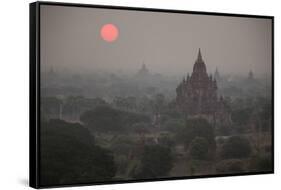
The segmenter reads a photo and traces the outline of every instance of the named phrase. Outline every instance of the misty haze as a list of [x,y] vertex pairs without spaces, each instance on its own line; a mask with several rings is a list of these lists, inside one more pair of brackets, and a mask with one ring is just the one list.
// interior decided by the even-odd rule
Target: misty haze
[[41,45],[40,49],[41,67],[41,170],[40,178],[43,185],[50,185],[145,179],[231,174],[237,174],[272,171],[272,70],[271,65],[272,57],[272,20],[264,18],[254,18],[153,12],[42,5],[41,10]]

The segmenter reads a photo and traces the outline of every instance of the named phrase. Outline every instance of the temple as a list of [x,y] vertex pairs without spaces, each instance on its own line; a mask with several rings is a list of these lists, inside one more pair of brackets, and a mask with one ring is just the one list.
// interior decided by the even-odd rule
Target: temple
[[144,63],[143,63],[141,68],[138,72],[137,75],[140,77],[145,77],[149,75],[149,71]]
[[254,79],[254,75],[252,70],[250,70],[248,74],[248,79],[253,80]]
[[207,120],[211,123],[216,125],[219,123],[229,122],[230,119],[225,102],[222,96],[218,97],[217,91],[218,89],[216,79],[212,77],[212,75],[208,76],[206,66],[202,56],[200,48],[195,62],[191,76],[187,75],[178,86],[176,90],[177,95],[176,100],[179,111],[184,114],[186,119],[193,118],[203,118]]
[[217,82],[221,81],[221,77],[217,67],[216,66],[215,74],[214,72],[214,77]]

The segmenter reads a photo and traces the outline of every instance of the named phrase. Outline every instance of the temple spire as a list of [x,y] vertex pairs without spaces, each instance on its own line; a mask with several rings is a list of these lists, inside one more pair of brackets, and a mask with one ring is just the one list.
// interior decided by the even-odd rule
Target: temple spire
[[214,78],[218,81],[220,81],[220,76],[217,66],[214,74]]
[[206,71],[206,66],[202,58],[201,51],[200,47],[199,49],[197,59],[195,62],[194,66],[193,67],[193,71],[192,76],[196,73],[202,73],[199,75],[203,74],[205,76],[203,77],[208,77]]
[[254,77],[254,75],[252,70],[251,68],[248,74],[248,79],[253,79]]
[[203,60],[202,57],[201,53],[201,49],[199,47],[198,58],[197,56],[197,61],[202,61]]
[[149,70],[147,68],[145,63],[143,62],[141,67],[138,72],[138,75],[141,76],[147,76],[149,74]]

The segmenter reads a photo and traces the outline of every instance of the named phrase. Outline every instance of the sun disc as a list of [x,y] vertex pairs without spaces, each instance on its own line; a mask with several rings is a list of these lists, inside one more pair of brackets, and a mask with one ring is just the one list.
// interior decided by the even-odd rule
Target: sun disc
[[113,24],[106,24],[104,25],[103,25],[100,32],[102,39],[108,42],[112,42],[116,40],[118,38],[119,32],[117,27]]

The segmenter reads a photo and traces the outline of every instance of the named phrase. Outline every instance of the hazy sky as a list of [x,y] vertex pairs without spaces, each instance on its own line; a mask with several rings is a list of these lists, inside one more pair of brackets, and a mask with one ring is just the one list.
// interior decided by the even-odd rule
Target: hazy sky
[[[197,56],[198,48],[201,48],[202,55],[207,67],[207,71],[213,73],[216,67],[223,73],[246,74],[251,69],[256,73],[271,73],[271,19],[266,19],[231,17],[183,14],[118,10],[54,6],[43,5],[41,8],[41,64],[43,69],[52,67],[61,69],[65,68],[82,71],[101,70],[116,71],[118,70],[136,72],[144,62],[151,72],[173,75],[181,75],[188,72],[191,73],[194,62]],[[119,28],[119,37],[115,42],[109,43],[103,40],[100,36],[100,30],[103,25],[109,23],[113,23]]]

